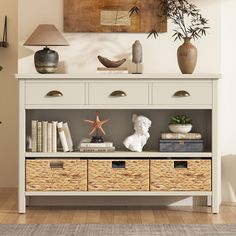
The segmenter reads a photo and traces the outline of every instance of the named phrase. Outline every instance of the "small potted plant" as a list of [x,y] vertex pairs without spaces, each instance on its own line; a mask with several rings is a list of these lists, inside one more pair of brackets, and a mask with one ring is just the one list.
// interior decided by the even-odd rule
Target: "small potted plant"
[[169,128],[171,132],[178,133],[189,133],[191,131],[192,127],[192,122],[191,118],[186,115],[178,115],[171,117],[169,124]]

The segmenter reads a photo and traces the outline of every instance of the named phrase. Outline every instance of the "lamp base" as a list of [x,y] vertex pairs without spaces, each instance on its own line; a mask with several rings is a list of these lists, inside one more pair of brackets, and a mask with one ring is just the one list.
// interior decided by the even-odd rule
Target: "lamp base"
[[59,56],[57,52],[46,47],[45,48],[36,52],[34,56],[35,67],[38,73],[44,74],[51,73],[55,73],[58,68],[58,66]]

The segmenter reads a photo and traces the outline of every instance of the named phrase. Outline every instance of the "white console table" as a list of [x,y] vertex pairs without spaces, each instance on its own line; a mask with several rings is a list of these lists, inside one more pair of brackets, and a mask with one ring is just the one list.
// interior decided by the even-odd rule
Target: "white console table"
[[[171,74],[143,74],[139,75],[125,74],[82,74],[78,75],[68,74],[19,74],[15,76],[19,81],[20,88],[19,99],[20,108],[19,125],[19,213],[26,213],[26,197],[41,196],[165,196],[207,196],[211,203],[213,213],[219,213],[220,195],[220,179],[221,173],[220,162],[218,91],[218,81],[221,75],[215,74],[197,74],[193,75]],[[32,119],[70,119],[69,124],[72,130],[81,130],[81,134],[90,128],[82,124],[82,117],[91,116],[97,110],[101,110],[100,115],[104,113],[111,117],[109,129],[108,137],[116,144],[116,151],[112,153],[99,153],[63,152],[52,153],[30,152],[26,151],[26,137],[30,132]],[[26,166],[27,160],[53,160],[51,159],[74,160],[86,160],[86,175],[84,179],[86,188],[81,191],[56,191],[52,189],[48,191],[28,191],[26,185],[27,179]],[[166,160],[171,159],[191,161],[196,159],[210,161],[211,188],[204,191],[200,189],[169,191],[158,191],[151,187],[152,175],[152,160]],[[147,178],[147,189],[143,191],[127,189],[120,191],[89,191],[90,162],[97,159],[110,160],[125,160],[128,164],[130,160],[142,160],[148,165],[147,175],[142,178]],[[197,153],[193,152],[183,153],[158,152],[158,140],[161,131],[167,131],[166,123],[169,119],[169,115],[177,112],[189,113],[196,125],[197,131],[202,131],[205,142],[206,151]],[[122,141],[126,134],[128,127],[132,126],[130,119],[131,112],[143,113],[152,120],[151,135],[149,143],[142,153],[131,152],[122,147]],[[48,92],[55,90],[62,93],[62,97],[47,97]],[[179,91],[186,91],[191,96],[172,96]],[[113,91],[123,92],[128,96],[110,96]],[[82,137],[74,131],[72,137],[76,143]]]

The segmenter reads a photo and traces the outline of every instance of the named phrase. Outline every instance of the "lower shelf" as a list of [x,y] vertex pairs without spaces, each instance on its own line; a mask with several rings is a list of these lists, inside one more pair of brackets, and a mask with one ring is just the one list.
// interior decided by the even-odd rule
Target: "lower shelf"
[[141,191],[114,191],[104,192],[98,191],[94,192],[90,191],[73,192],[69,191],[67,192],[55,191],[53,192],[25,192],[25,196],[211,196],[213,192],[209,191],[185,191],[167,192]]
[[147,151],[141,152],[121,151],[114,151],[116,152],[102,153],[96,152],[92,153],[86,152],[57,152],[53,153],[33,152],[27,152],[25,153],[25,157],[35,157],[33,158],[42,157],[50,157],[48,158],[53,157],[57,158],[61,157],[66,158],[70,158],[75,157],[73,158],[87,157],[87,158],[91,157],[95,158],[104,157],[120,157],[127,158],[144,157],[148,158],[169,157],[182,157],[180,158],[187,157],[192,157],[207,158],[212,157],[212,152],[167,152]]

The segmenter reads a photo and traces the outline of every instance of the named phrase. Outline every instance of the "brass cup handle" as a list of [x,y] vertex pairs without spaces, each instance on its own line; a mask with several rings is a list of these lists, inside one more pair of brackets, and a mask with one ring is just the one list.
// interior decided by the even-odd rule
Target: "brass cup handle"
[[110,97],[126,97],[127,95],[124,91],[118,90],[114,91],[110,94]]
[[62,92],[55,90],[51,90],[53,91],[49,91],[46,95],[48,97],[59,97],[63,96]]
[[190,93],[184,90],[178,90],[180,91],[176,91],[173,96],[176,97],[189,97],[190,95]]

